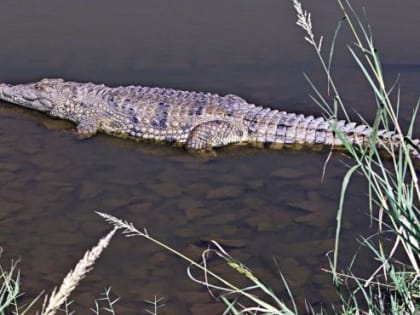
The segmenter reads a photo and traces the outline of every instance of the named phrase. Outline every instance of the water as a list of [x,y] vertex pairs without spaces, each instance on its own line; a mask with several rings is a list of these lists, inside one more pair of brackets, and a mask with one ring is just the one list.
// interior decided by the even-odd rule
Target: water
[[[43,289],[50,291],[88,248],[111,228],[93,212],[99,209],[133,222],[138,228],[146,227],[151,235],[196,258],[212,238],[227,245],[230,254],[248,265],[282,295],[286,296],[272,258],[276,257],[281,271],[285,274],[301,308],[305,298],[316,305],[336,300],[327,275],[320,268],[327,265],[326,252],[333,248],[335,213],[346,158],[337,153],[330,161],[323,182],[320,177],[328,153],[309,151],[274,151],[246,148],[227,148],[219,150],[217,159],[208,161],[194,158],[181,149],[155,144],[141,144],[100,135],[86,141],[78,141],[71,132],[73,125],[4,103],[0,107],[0,197],[2,208],[0,215],[0,245],[5,251],[2,261],[5,265],[10,257],[21,257],[22,285],[28,296],[33,296]],[[20,2],[3,0],[1,4],[3,15],[1,20],[0,81],[24,82],[46,77],[63,77],[69,80],[101,82],[112,85],[135,84],[237,94],[249,101],[290,111],[319,114],[320,110],[307,97],[309,89],[302,76],[304,70],[318,82],[322,77],[311,49],[303,39],[303,32],[296,27],[291,4],[287,1],[145,1],[74,1],[68,2],[44,1]],[[144,300],[164,296],[167,304],[158,314],[220,314],[220,305],[213,303],[206,290],[188,280],[183,262],[143,239],[127,239],[117,236],[88,276],[72,296],[79,314],[84,314],[105,286],[111,285],[114,293],[121,297],[119,314],[140,314],[145,307]],[[402,93],[401,118],[406,125],[411,116],[411,109],[419,93],[419,78],[418,3],[408,2],[401,6],[380,1],[359,2],[354,6],[367,5],[367,10],[384,63],[387,77],[392,81],[400,72]],[[374,109],[370,92],[340,39],[334,67],[338,83],[345,91],[344,98],[369,120],[373,118]],[[343,267],[354,251],[356,236],[374,233],[366,213],[365,185],[360,179],[354,181],[349,194],[342,246]],[[313,14],[315,31],[330,38],[340,14],[332,0],[306,6]]]

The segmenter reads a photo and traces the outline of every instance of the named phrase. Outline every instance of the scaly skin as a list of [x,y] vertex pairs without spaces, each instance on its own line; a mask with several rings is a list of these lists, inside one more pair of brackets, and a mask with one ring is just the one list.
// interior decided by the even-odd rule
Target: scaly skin
[[[249,144],[270,147],[281,147],[285,144],[295,144],[341,146],[341,141],[333,132],[332,125],[343,131],[347,138],[353,143],[365,144],[372,131],[369,127],[343,121],[327,121],[320,117],[307,116],[255,106],[234,95],[219,96],[215,94],[191,92],[171,89],[133,86],[111,88],[106,86],[88,83],[67,82],[61,79],[44,79],[35,83],[15,85],[0,84],[0,99],[32,109],[44,112],[51,116],[69,120],[77,124],[77,133],[82,137],[90,137],[99,132],[125,138],[140,138],[179,144],[193,150],[206,150],[231,144]],[[391,143],[397,147],[399,139],[391,132],[379,131],[379,137],[383,143]],[[412,147],[412,156],[420,160],[420,153]],[[419,141],[414,139],[414,144],[418,145]]]

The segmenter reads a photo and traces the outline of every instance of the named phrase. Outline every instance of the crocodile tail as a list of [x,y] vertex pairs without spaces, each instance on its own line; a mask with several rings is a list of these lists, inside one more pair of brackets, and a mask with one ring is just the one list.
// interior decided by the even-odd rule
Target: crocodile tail
[[420,139],[410,139],[406,138],[405,140],[410,146],[410,153],[420,164]]
[[[410,139],[405,137],[403,138],[394,131],[391,131],[382,129],[377,131],[377,141],[376,145],[378,149],[385,151],[394,150],[394,152],[399,148],[402,141],[404,141],[409,147],[410,155],[412,158],[420,161],[420,151],[419,147],[420,141],[419,139]],[[336,122],[335,128],[341,130],[347,139],[351,144],[365,146],[369,140],[370,135],[371,136],[373,131],[371,127],[365,125],[353,123],[354,122],[347,123],[343,121]],[[341,143],[341,139],[337,139],[334,144],[337,145]],[[334,126],[334,122],[330,122],[330,126]],[[339,138],[336,134],[335,138]]]
[[[285,145],[290,146],[311,146],[316,145],[321,146],[325,145],[338,148],[343,147],[342,138],[334,132],[334,129],[340,129],[350,143],[356,145],[367,145],[373,129],[365,125],[352,122],[327,120],[322,117],[307,116],[291,113],[275,111],[267,111],[262,117],[260,116],[257,123],[251,124],[249,127],[250,141],[257,143],[267,147],[280,148]],[[400,144],[399,136],[394,131],[379,130],[377,134],[379,140],[377,144],[378,148],[392,147],[398,148]],[[411,140],[403,139],[410,145],[410,153],[413,158],[420,160],[420,139]]]

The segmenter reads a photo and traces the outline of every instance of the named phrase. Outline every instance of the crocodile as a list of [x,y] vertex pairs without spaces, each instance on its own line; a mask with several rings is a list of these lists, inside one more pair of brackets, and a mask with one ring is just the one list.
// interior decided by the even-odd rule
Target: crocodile
[[[77,125],[76,131],[80,138],[89,138],[99,132],[124,138],[153,140],[177,144],[193,151],[211,151],[215,148],[233,144],[246,144],[274,148],[279,148],[290,145],[326,145],[332,147],[342,147],[342,134],[353,144],[366,144],[373,130],[368,126],[342,120],[328,120],[322,117],[307,116],[250,104],[239,96],[229,94],[222,96],[215,94],[155,87],[131,86],[108,87],[102,84],[72,82],[61,79],[43,79],[33,83],[12,85],[4,83],[0,83],[0,99],[28,108],[46,113],[51,116],[72,121]],[[400,138],[393,131],[379,130],[377,134],[382,147],[388,143],[397,148]],[[410,152],[413,158],[420,159],[419,140],[410,140]],[[341,138],[333,130],[342,130]]]

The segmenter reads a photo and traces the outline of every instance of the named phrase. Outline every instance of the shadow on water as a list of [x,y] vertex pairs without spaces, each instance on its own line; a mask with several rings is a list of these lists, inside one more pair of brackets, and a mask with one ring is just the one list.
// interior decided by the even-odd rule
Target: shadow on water
[[[347,160],[341,153],[333,155],[322,181],[322,170],[327,156],[325,152],[282,150],[278,151],[244,147],[220,149],[216,159],[197,159],[181,149],[159,144],[137,143],[100,135],[86,141],[80,141],[70,132],[72,124],[2,103],[0,107],[0,243],[9,257],[22,257],[23,288],[31,297],[42,289],[51,290],[82,254],[111,228],[92,212],[99,209],[130,221],[140,228],[145,227],[154,236],[197,259],[210,239],[220,240],[230,249],[229,253],[251,267],[275,289],[283,293],[272,258],[276,257],[301,307],[305,299],[316,304],[337,301],[328,276],[319,270],[327,263],[325,253],[333,248],[335,216],[341,181]],[[286,1],[214,1],[205,3],[193,1],[123,1],[116,6],[112,1],[76,1],[59,4],[49,1],[26,3],[2,1],[3,11],[9,13],[0,20],[1,51],[0,64],[1,81],[18,82],[58,76],[79,81],[89,80],[111,84],[140,84],[237,94],[257,104],[272,104],[276,108],[316,115],[321,111],[308,102],[307,89],[300,73],[304,70],[313,73],[315,81],[320,79],[312,54],[295,25],[291,4]],[[192,283],[186,276],[184,263],[144,240],[117,237],[73,296],[77,307],[92,307],[94,297],[108,284],[121,297],[120,314],[138,314],[145,306],[141,301],[165,295],[167,305],[159,314],[214,314],[220,310],[204,289]],[[387,74],[392,79],[400,71],[403,96],[400,116],[407,123],[418,93],[419,78],[411,65],[419,64],[417,34],[419,4],[413,3],[395,8],[394,4],[372,1],[368,5],[370,21],[377,31],[379,44],[383,51]],[[342,265],[350,258],[356,246],[354,239],[358,236],[373,233],[366,213],[365,186],[361,180],[355,180],[350,188],[343,234]],[[348,92],[346,98],[356,110],[371,119],[375,109],[365,105],[372,96],[345,53],[338,53],[336,67],[338,81]],[[321,4],[308,4],[319,34],[331,34],[339,15],[332,0]],[[403,44],[411,49],[396,49]]]

